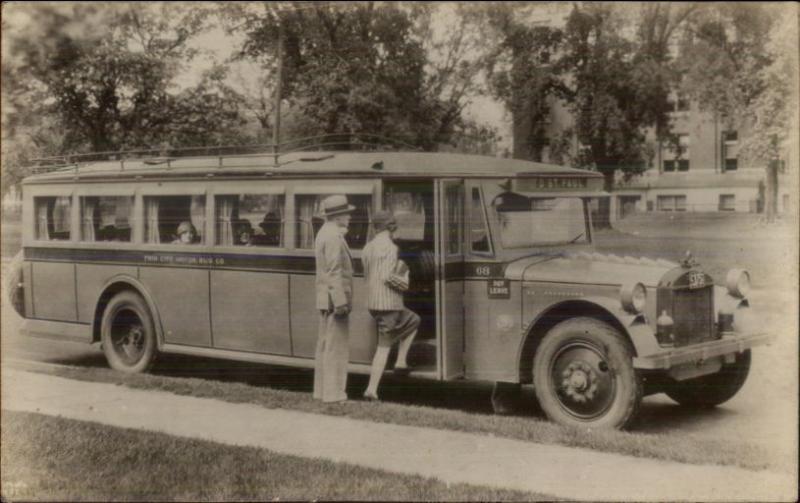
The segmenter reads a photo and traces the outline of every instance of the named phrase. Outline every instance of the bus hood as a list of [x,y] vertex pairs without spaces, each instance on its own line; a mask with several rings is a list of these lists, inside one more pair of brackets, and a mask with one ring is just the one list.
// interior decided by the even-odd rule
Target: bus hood
[[512,280],[556,282],[588,284],[620,285],[624,283],[641,283],[648,287],[657,287],[659,281],[668,270],[678,267],[679,264],[661,259],[636,258],[628,256],[623,257],[618,255],[583,252],[573,254],[541,255],[523,258],[509,263],[505,271],[505,278]]

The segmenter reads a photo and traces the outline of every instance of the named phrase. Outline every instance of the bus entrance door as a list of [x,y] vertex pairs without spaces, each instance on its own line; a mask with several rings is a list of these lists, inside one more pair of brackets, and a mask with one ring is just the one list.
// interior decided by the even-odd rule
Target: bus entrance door
[[439,180],[437,194],[437,261],[438,267],[436,285],[436,299],[438,319],[437,328],[437,335],[439,351],[439,371],[441,379],[451,379],[463,376],[464,326],[463,294],[464,290],[463,270],[464,258],[464,234],[463,230],[464,184],[462,180]]

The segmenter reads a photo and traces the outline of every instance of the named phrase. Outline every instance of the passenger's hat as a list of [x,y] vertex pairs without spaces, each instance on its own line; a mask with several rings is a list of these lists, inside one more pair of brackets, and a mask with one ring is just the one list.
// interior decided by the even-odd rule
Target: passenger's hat
[[393,214],[389,211],[382,210],[375,213],[372,218],[372,222],[376,232],[379,232],[387,229],[393,231],[397,229],[397,224]]
[[333,195],[326,198],[322,202],[322,212],[325,217],[329,217],[353,212],[356,208],[348,203],[346,196],[342,195]]
[[238,232],[246,231],[252,234],[253,230],[252,225],[249,220],[245,219],[239,219],[234,222],[234,226]]

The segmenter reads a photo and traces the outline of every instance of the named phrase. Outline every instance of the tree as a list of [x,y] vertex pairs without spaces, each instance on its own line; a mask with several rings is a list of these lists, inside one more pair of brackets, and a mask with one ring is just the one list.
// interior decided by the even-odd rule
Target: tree
[[524,21],[525,17],[519,6],[500,4],[489,6],[486,11],[486,19],[494,37],[493,49],[489,51],[484,60],[488,76],[489,89],[495,98],[503,102],[512,115],[514,158],[541,161],[544,150],[550,143],[546,123],[554,99],[564,91],[560,66],[556,61],[563,35],[561,30],[545,26],[527,26]]
[[[568,18],[564,31],[564,40],[560,62],[566,75],[566,91],[562,94],[574,119],[573,131],[581,147],[573,158],[575,164],[602,172],[606,190],[611,191],[618,172],[626,179],[643,172],[655,152],[647,136],[654,131],[657,141],[674,140],[671,130],[669,114],[670,108],[669,96],[677,81],[669,44],[679,28],[698,7],[690,5],[676,7],[666,4],[645,4],[636,16],[626,17],[623,12],[608,4],[588,3],[583,6],[576,4]],[[606,225],[610,214],[610,200],[602,199],[600,203],[600,226]]]
[[425,149],[435,149],[440,142],[447,142],[460,124],[462,111],[475,85],[471,77],[477,72],[477,66],[465,57],[475,39],[469,14],[457,7],[456,24],[442,36],[437,35],[430,20],[437,7],[425,4],[416,5],[388,4],[378,6],[373,2],[354,4],[299,3],[266,3],[256,7],[245,6],[226,13],[231,31],[241,31],[246,36],[241,55],[261,62],[274,73],[279,35],[283,40],[285,51],[283,73],[283,95],[288,105],[304,116],[296,122],[308,125],[308,134],[365,132],[404,139]]
[[742,124],[749,131],[741,140],[740,156],[749,162],[765,162],[767,172],[765,189],[767,218],[770,222],[774,220],[777,206],[777,165],[788,143],[797,139],[791,136],[793,115],[797,110],[798,11],[795,5],[767,6],[751,3],[716,4],[691,21],[691,36],[683,43],[682,68],[684,74],[683,89],[699,103],[702,109],[711,112],[729,128]]
[[[618,169],[629,176],[643,172],[645,168],[646,127],[649,123],[649,114],[643,111],[647,105],[636,99],[643,94],[634,77],[634,44],[621,36],[622,22],[615,14],[611,6],[604,4],[589,4],[584,7],[575,6],[568,19],[565,29],[562,63],[569,76],[568,88],[564,94],[568,108],[574,118],[574,132],[581,147],[577,154],[577,165],[600,171],[604,176],[605,189],[611,192]],[[607,226],[610,207],[608,199],[601,199],[599,226]]]
[[54,125],[62,132],[60,145],[50,145],[57,153],[91,151],[95,152],[160,145],[166,142],[176,146],[189,146],[230,139],[241,124],[235,95],[222,82],[219,69],[210,72],[196,85],[183,88],[177,85],[177,79],[198,51],[188,43],[208,26],[209,8],[180,4],[74,4],[20,5],[11,10],[17,15],[13,33],[4,33],[3,90],[4,96],[3,127],[5,144],[18,138],[17,133],[38,136]]

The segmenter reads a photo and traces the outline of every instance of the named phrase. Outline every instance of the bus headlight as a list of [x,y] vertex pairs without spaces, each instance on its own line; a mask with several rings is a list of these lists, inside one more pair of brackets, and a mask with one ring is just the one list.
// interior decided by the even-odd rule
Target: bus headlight
[[748,272],[742,269],[732,269],[727,273],[726,280],[726,285],[729,293],[733,296],[741,299],[746,297],[750,290],[750,277]]
[[645,308],[647,295],[645,287],[640,283],[634,283],[636,284],[624,285],[621,287],[620,294],[621,303],[623,308],[630,313],[635,314],[639,314],[643,312]]

